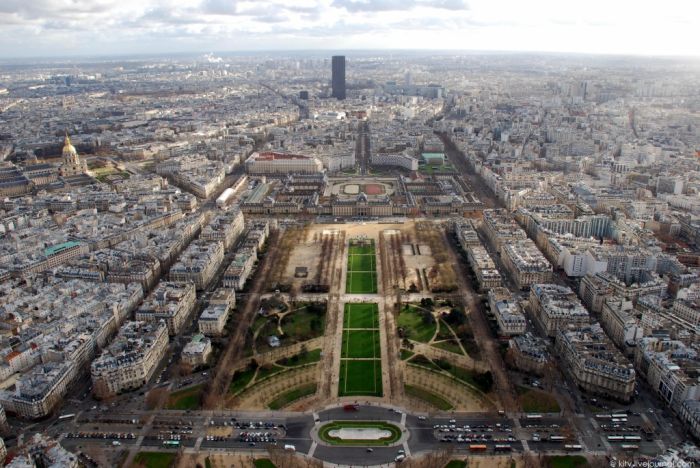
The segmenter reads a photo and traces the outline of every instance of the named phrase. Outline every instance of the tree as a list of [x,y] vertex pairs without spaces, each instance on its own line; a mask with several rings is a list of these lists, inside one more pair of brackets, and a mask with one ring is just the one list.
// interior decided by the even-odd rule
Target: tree
[[451,325],[461,325],[465,323],[467,318],[463,310],[459,308],[452,308],[448,314],[443,318],[447,323]]
[[145,399],[146,407],[150,410],[156,409],[162,406],[169,393],[167,389],[163,387],[157,387],[150,390],[147,394]]
[[179,375],[181,376],[185,376],[190,375],[193,371],[193,366],[189,364],[184,362],[180,362],[178,366]]

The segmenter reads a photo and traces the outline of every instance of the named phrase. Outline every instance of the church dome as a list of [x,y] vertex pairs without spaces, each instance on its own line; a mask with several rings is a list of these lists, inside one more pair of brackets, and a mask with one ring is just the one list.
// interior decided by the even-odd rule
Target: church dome
[[71,144],[70,137],[66,134],[64,141],[64,146],[62,152],[64,155],[69,154],[73,155],[78,153],[77,152],[77,151],[73,145]]

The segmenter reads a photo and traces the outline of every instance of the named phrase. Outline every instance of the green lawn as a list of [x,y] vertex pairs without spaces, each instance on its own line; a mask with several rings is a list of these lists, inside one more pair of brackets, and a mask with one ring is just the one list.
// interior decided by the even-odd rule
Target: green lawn
[[236,371],[229,386],[229,393],[234,394],[238,393],[245,388],[252,379],[256,371],[248,369],[243,371]]
[[174,465],[176,453],[160,452],[139,452],[135,458],[135,463],[144,465],[148,468],[168,468]]
[[371,303],[350,303],[345,304],[344,317],[344,328],[378,328],[378,308],[377,304]]
[[291,344],[297,342],[305,341],[322,335],[325,328],[325,312],[322,316],[311,312],[305,307],[294,311],[284,316],[282,320],[281,327],[286,338],[287,344]]
[[409,309],[401,311],[398,318],[398,326],[404,328],[408,334],[408,338],[415,341],[426,343],[434,336],[437,326],[436,322],[425,324],[422,317],[415,308],[409,306]]
[[377,293],[376,275],[375,252],[374,242],[372,240],[370,245],[350,245],[348,251],[348,269],[346,283],[346,292],[352,294]]
[[462,355],[462,351],[460,347],[455,340],[441,341],[443,342],[434,343],[433,346],[454,353]]
[[580,455],[566,455],[562,456],[554,456],[546,457],[545,461],[545,465],[549,468],[576,468],[589,466],[586,458]]
[[451,460],[450,462],[446,464],[444,468],[466,468],[467,464],[465,461],[461,460]]
[[270,366],[266,365],[265,367],[260,367],[257,374],[255,382],[258,382],[266,378],[285,370],[284,368],[274,365]]
[[268,459],[256,459],[254,462],[254,467],[257,468],[276,468],[276,466]]
[[516,389],[519,401],[524,412],[529,413],[557,413],[561,411],[561,409],[556,399],[550,394],[546,392],[528,388],[523,386],[517,386]]
[[372,272],[347,272],[346,289],[348,294],[373,294],[377,292],[376,279],[376,273]]
[[375,254],[374,240],[370,240],[370,245],[349,245],[348,251],[348,255],[358,255]]
[[435,364],[430,360],[423,355],[417,355],[409,360],[409,364],[415,365],[439,372],[443,369]]
[[374,329],[370,330],[343,330],[341,358],[379,358],[381,353],[380,349],[379,330]]
[[485,386],[483,381],[479,377],[483,374],[461,367],[452,366],[445,370],[455,377],[467,383],[472,385],[487,394],[492,388]]
[[[343,445],[350,446],[354,445],[369,446],[381,446],[394,443],[400,439],[402,434],[400,428],[393,424],[379,421],[336,421],[323,425],[319,430],[318,434],[320,439],[332,445]],[[330,435],[329,433],[334,430],[342,429],[343,428],[349,428],[376,429],[388,431],[391,435],[382,439],[359,440],[345,439],[341,439]]]
[[278,360],[276,364],[284,366],[293,367],[309,364],[320,361],[321,357],[321,348],[317,348],[312,350],[308,351],[304,354],[299,354],[286,358]]
[[340,368],[339,387],[339,396],[357,396],[361,395],[370,396],[383,396],[382,381],[381,360],[341,360]]
[[427,402],[440,410],[445,411],[453,410],[454,406],[450,402],[435,394],[422,388],[417,387],[410,385],[404,385],[405,390],[406,394]]
[[317,388],[316,382],[311,384],[305,385],[284,393],[268,403],[268,408],[274,410],[278,410],[303,397],[311,395],[315,393]]
[[400,352],[400,356],[401,360],[406,360],[412,357],[415,353],[412,351],[405,349],[401,349]]
[[199,385],[177,391],[170,394],[166,403],[166,409],[181,410],[189,410],[198,409],[200,405],[201,396],[203,388],[203,385]]
[[349,262],[348,269],[351,271],[376,271],[375,260],[375,256],[372,252],[372,254],[355,254],[348,257]]

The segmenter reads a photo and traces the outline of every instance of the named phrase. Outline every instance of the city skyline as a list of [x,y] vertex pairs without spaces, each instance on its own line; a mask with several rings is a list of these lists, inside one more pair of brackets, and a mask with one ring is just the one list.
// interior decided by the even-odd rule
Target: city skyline
[[255,2],[220,0],[191,0],[184,2],[162,0],[145,2],[125,1],[76,2],[65,0],[46,0],[39,2],[9,1],[0,6],[0,17],[5,33],[0,41],[1,58],[129,55],[140,54],[315,50],[364,50],[403,49],[581,53],[589,54],[688,56],[700,55],[692,35],[699,25],[700,6],[679,0],[673,0],[662,5],[650,2],[639,4],[628,1],[609,3],[597,1],[583,9],[545,0],[526,3],[503,1],[493,4],[480,0],[399,1],[312,0],[290,4],[276,1]]

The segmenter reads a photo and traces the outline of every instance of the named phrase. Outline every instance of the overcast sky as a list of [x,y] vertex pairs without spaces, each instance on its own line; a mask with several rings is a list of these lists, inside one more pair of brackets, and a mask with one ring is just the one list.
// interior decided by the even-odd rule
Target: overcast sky
[[700,55],[700,0],[343,0],[0,0],[0,57],[99,55],[146,53],[313,49],[349,50],[354,49],[443,49],[564,52],[657,55]]

